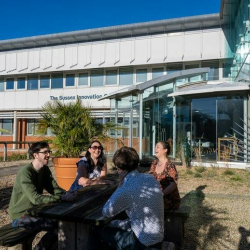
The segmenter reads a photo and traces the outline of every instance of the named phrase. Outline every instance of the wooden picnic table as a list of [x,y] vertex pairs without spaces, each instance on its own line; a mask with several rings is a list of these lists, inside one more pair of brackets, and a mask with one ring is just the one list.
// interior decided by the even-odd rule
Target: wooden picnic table
[[95,185],[87,186],[79,190],[77,198],[75,202],[63,202],[51,204],[47,204],[39,206],[36,206],[28,211],[29,216],[48,218],[54,219],[58,220],[58,249],[87,249],[87,243],[89,235],[89,229],[90,225],[104,225],[108,223],[112,218],[107,218],[102,215],[102,207],[110,197],[116,189],[118,184],[118,175],[108,175],[107,178],[114,181],[114,183],[110,185]]

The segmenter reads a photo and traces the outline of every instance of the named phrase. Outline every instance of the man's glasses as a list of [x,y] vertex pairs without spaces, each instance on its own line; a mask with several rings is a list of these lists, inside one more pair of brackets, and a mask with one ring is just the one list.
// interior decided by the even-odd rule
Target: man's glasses
[[104,148],[101,146],[91,146],[90,148],[94,149],[92,150],[98,150],[96,149],[102,150]]
[[46,151],[40,151],[37,153],[41,153],[45,155],[52,154],[52,151],[50,150]]

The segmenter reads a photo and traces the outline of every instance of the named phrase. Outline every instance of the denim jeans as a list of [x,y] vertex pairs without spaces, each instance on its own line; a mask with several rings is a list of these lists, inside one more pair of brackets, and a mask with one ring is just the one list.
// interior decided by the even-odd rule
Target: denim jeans
[[20,218],[16,219],[12,221],[12,226],[14,229],[23,228],[33,230],[37,230],[37,232],[42,231],[47,231],[47,233],[42,237],[40,241],[35,248],[36,249],[50,249],[57,243],[58,239],[58,233],[57,226],[58,228],[58,223],[56,220],[39,218],[31,217],[27,215],[24,215]]
[[148,246],[148,247],[142,244],[137,238],[132,230],[126,231],[121,229],[108,227],[109,226],[101,227],[97,227],[93,226],[90,230],[89,234],[90,236],[87,249],[90,250],[96,250],[103,249],[110,250],[108,249],[127,250],[160,250],[161,248],[161,243],[156,244],[152,246]]

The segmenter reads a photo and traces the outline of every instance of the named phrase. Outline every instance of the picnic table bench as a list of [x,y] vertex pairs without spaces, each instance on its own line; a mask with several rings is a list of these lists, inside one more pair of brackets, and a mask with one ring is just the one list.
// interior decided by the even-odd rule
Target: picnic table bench
[[15,230],[10,223],[0,228],[0,246],[4,246],[9,248],[7,249],[14,249],[27,250],[31,250],[32,248],[32,242],[35,236],[38,232],[34,230],[30,230],[22,228]]

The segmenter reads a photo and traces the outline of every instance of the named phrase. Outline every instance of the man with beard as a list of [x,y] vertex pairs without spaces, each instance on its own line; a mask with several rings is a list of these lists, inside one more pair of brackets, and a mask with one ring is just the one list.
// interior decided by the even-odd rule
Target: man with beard
[[[47,142],[41,141],[32,144],[28,152],[33,157],[33,161],[29,164],[23,167],[18,171],[13,188],[9,208],[10,217],[12,221],[12,227],[16,229],[22,227],[29,229],[40,231],[48,231],[40,241],[36,248],[37,249],[49,249],[57,240],[57,221],[49,219],[35,218],[27,215],[27,210],[37,205],[61,201],[73,201],[76,197],[76,192],[67,192],[59,187],[57,183],[54,179],[48,165],[49,160],[51,153],[49,146]],[[42,191],[46,190],[51,195],[44,195]]]

